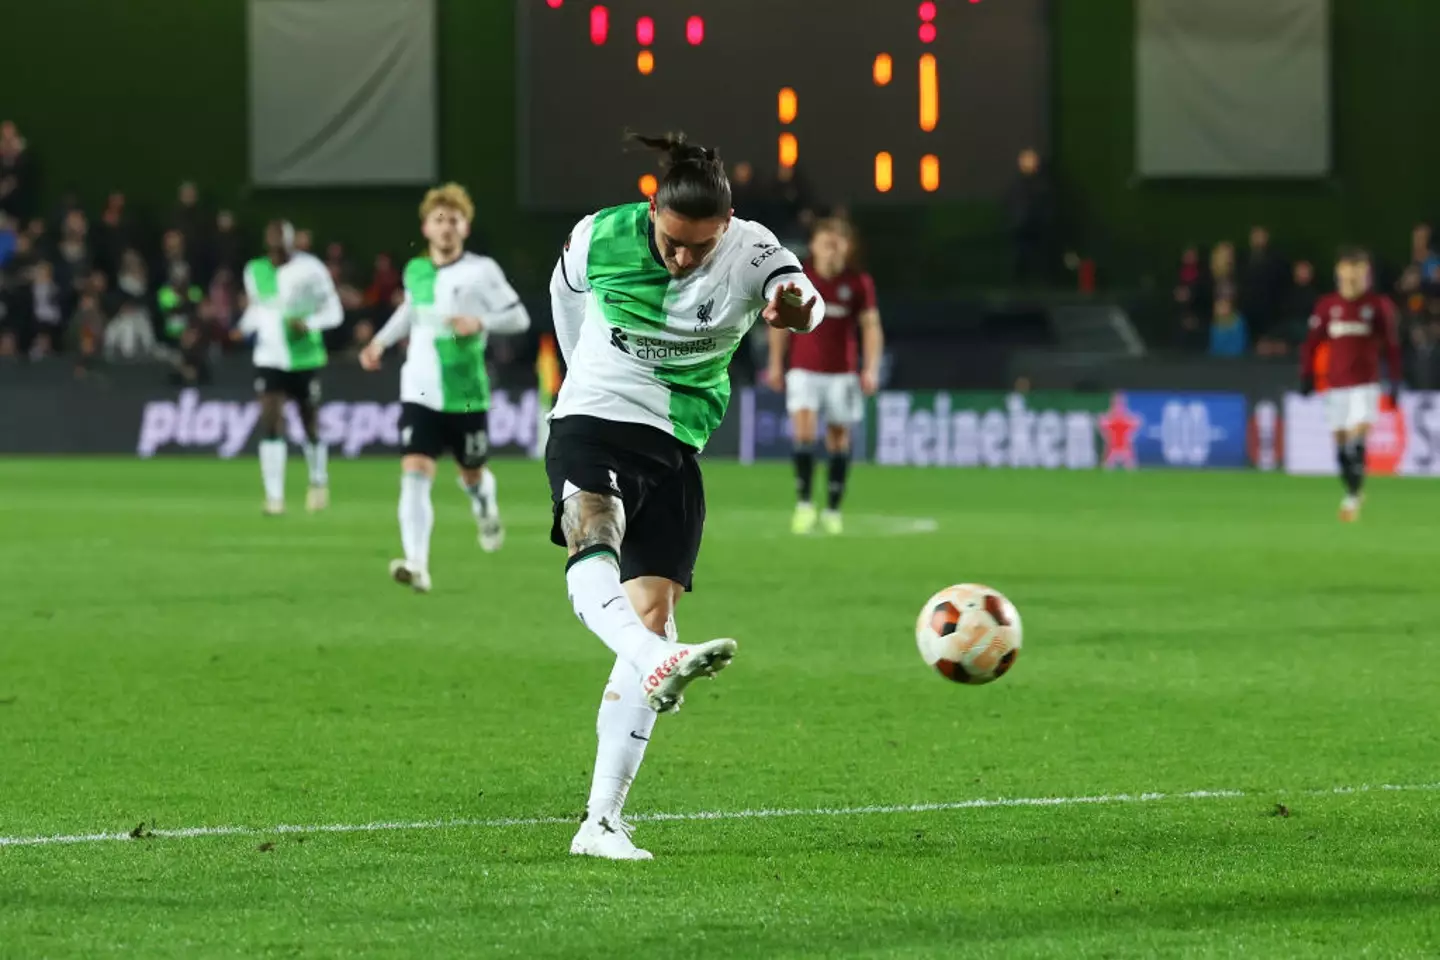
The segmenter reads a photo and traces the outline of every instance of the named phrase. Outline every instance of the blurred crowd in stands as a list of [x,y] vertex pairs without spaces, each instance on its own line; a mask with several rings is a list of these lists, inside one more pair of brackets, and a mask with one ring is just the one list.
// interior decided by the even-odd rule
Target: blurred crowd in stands
[[[111,192],[100,211],[85,211],[74,196],[65,196],[54,209],[42,209],[35,161],[14,123],[0,123],[0,356],[41,359],[60,353],[75,361],[81,373],[99,359],[112,362],[161,359],[171,362],[177,380],[204,382],[211,361],[221,353],[246,349],[235,331],[244,306],[243,267],[258,251],[262,224],[244,224],[233,210],[208,210],[195,183],[180,184],[174,207],[157,219],[133,211],[124,193]],[[362,347],[401,297],[401,274],[390,256],[382,253],[362,272],[351,263],[342,244],[332,242],[317,250],[311,231],[299,229],[295,245],[322,258],[330,270],[348,315],[330,345],[343,351]]]
[[[180,184],[173,208],[158,217],[133,210],[122,192],[111,193],[99,210],[86,211],[72,194],[50,209],[42,208],[39,174],[32,151],[13,122],[0,122],[0,358],[68,356],[82,373],[97,361],[167,360],[180,381],[205,381],[210,362],[223,353],[244,350],[234,329],[244,306],[243,264],[258,252],[262,223],[246,223],[234,210],[208,208],[194,182]],[[1173,343],[1150,343],[1151,348],[1221,356],[1287,357],[1298,351],[1315,298],[1331,288],[1330,264],[1287,259],[1264,226],[1254,226],[1243,251],[1225,240],[1206,251],[1195,245],[1183,251],[1173,297],[1179,313]],[[1408,262],[1399,266],[1377,263],[1377,288],[1393,295],[1405,319],[1404,335],[1411,384],[1435,386],[1440,377],[1440,260],[1429,225],[1415,227]],[[1044,286],[1063,274],[1053,186],[1037,152],[1023,150],[1004,206],[1015,286]],[[304,225],[296,234],[296,246],[321,258],[331,271],[347,313],[345,325],[326,338],[333,351],[352,352],[364,346],[401,297],[401,272],[392,256],[382,253],[362,269],[351,262],[341,242],[319,246]],[[798,166],[766,178],[748,161],[729,165],[737,214],[769,225],[788,246],[803,253],[811,224],[820,215],[846,217],[849,211],[819,204]],[[503,362],[512,347],[501,343],[495,358]]]
[[[1317,298],[1333,289],[1332,264],[1299,259],[1292,261],[1274,247],[1268,228],[1254,225],[1242,255],[1231,241],[1218,242],[1206,253],[1196,245],[1183,250],[1173,297],[1178,309],[1175,347],[1185,352],[1227,356],[1289,357],[1297,355],[1308,329],[1308,321]],[[1407,382],[1416,387],[1436,387],[1436,348],[1440,343],[1440,259],[1430,224],[1421,222],[1412,231],[1408,261],[1399,266],[1378,260],[1374,264],[1375,289],[1392,297],[1402,316],[1401,336],[1407,362]]]

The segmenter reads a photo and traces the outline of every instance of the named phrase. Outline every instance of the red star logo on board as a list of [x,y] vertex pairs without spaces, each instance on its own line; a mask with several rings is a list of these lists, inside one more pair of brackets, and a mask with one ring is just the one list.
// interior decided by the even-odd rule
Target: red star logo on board
[[1103,467],[1119,466],[1134,470],[1138,465],[1135,447],[1135,440],[1143,422],[1142,418],[1129,410],[1123,393],[1117,391],[1113,395],[1109,409],[1095,420],[1105,444]]

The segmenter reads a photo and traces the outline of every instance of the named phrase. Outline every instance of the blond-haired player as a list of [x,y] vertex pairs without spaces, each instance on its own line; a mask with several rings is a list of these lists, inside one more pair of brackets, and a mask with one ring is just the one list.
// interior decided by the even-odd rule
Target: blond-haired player
[[401,374],[402,481],[398,513],[404,557],[391,562],[391,578],[422,593],[430,590],[429,550],[434,514],[430,496],[438,458],[448,449],[460,467],[460,483],[470,497],[482,549],[492,553],[504,542],[494,475],[486,466],[489,449],[487,414],[491,395],[484,357],[488,334],[516,334],[528,329],[529,315],[495,260],[464,251],[474,214],[474,204],[464,187],[451,183],[428,191],[420,207],[421,231],[428,244],[428,255],[411,260],[404,270],[404,301],[359,357],[365,370],[378,370],[384,350],[408,337],[409,344]]

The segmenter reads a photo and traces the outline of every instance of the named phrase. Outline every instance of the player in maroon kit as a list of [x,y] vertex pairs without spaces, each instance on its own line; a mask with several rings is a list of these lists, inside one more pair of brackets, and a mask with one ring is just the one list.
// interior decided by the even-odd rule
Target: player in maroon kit
[[[828,219],[817,223],[810,244],[810,257],[803,268],[826,304],[826,320],[813,334],[792,340],[788,331],[771,329],[768,381],[775,390],[785,389],[791,419],[798,502],[791,529],[799,535],[813,532],[818,519],[828,534],[842,532],[840,506],[844,495],[850,456],[851,426],[863,419],[863,396],[872,395],[878,387],[883,334],[871,276],[849,266],[854,244],[853,227],[844,220]],[[826,424],[825,445],[829,456],[827,507],[819,516],[811,499],[816,446],[821,419]],[[789,372],[784,367],[787,346],[791,346]],[[864,365],[859,365],[862,340]]]
[[1308,395],[1315,388],[1315,355],[1322,342],[1329,345],[1326,400],[1329,422],[1335,438],[1340,473],[1347,492],[1340,507],[1340,520],[1353,523],[1359,516],[1366,457],[1366,438],[1370,425],[1378,418],[1380,394],[1379,358],[1383,348],[1390,378],[1392,402],[1398,400],[1402,374],[1396,307],[1388,298],[1371,291],[1371,264],[1368,254],[1359,250],[1343,251],[1336,266],[1337,293],[1320,297],[1309,320],[1309,333],[1301,351],[1302,392]]

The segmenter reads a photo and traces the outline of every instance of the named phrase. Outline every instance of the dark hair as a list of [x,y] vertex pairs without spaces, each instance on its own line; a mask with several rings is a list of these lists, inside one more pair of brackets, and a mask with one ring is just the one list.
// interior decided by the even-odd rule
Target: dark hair
[[730,185],[717,150],[688,143],[683,132],[656,137],[627,133],[627,138],[653,150],[666,152],[665,171],[659,182],[654,199],[658,209],[668,210],[691,219],[707,219],[727,216],[732,208],[732,197]]
[[1371,260],[1369,252],[1363,248],[1356,246],[1349,246],[1340,248],[1336,262],[1345,263],[1362,263],[1369,264]]

